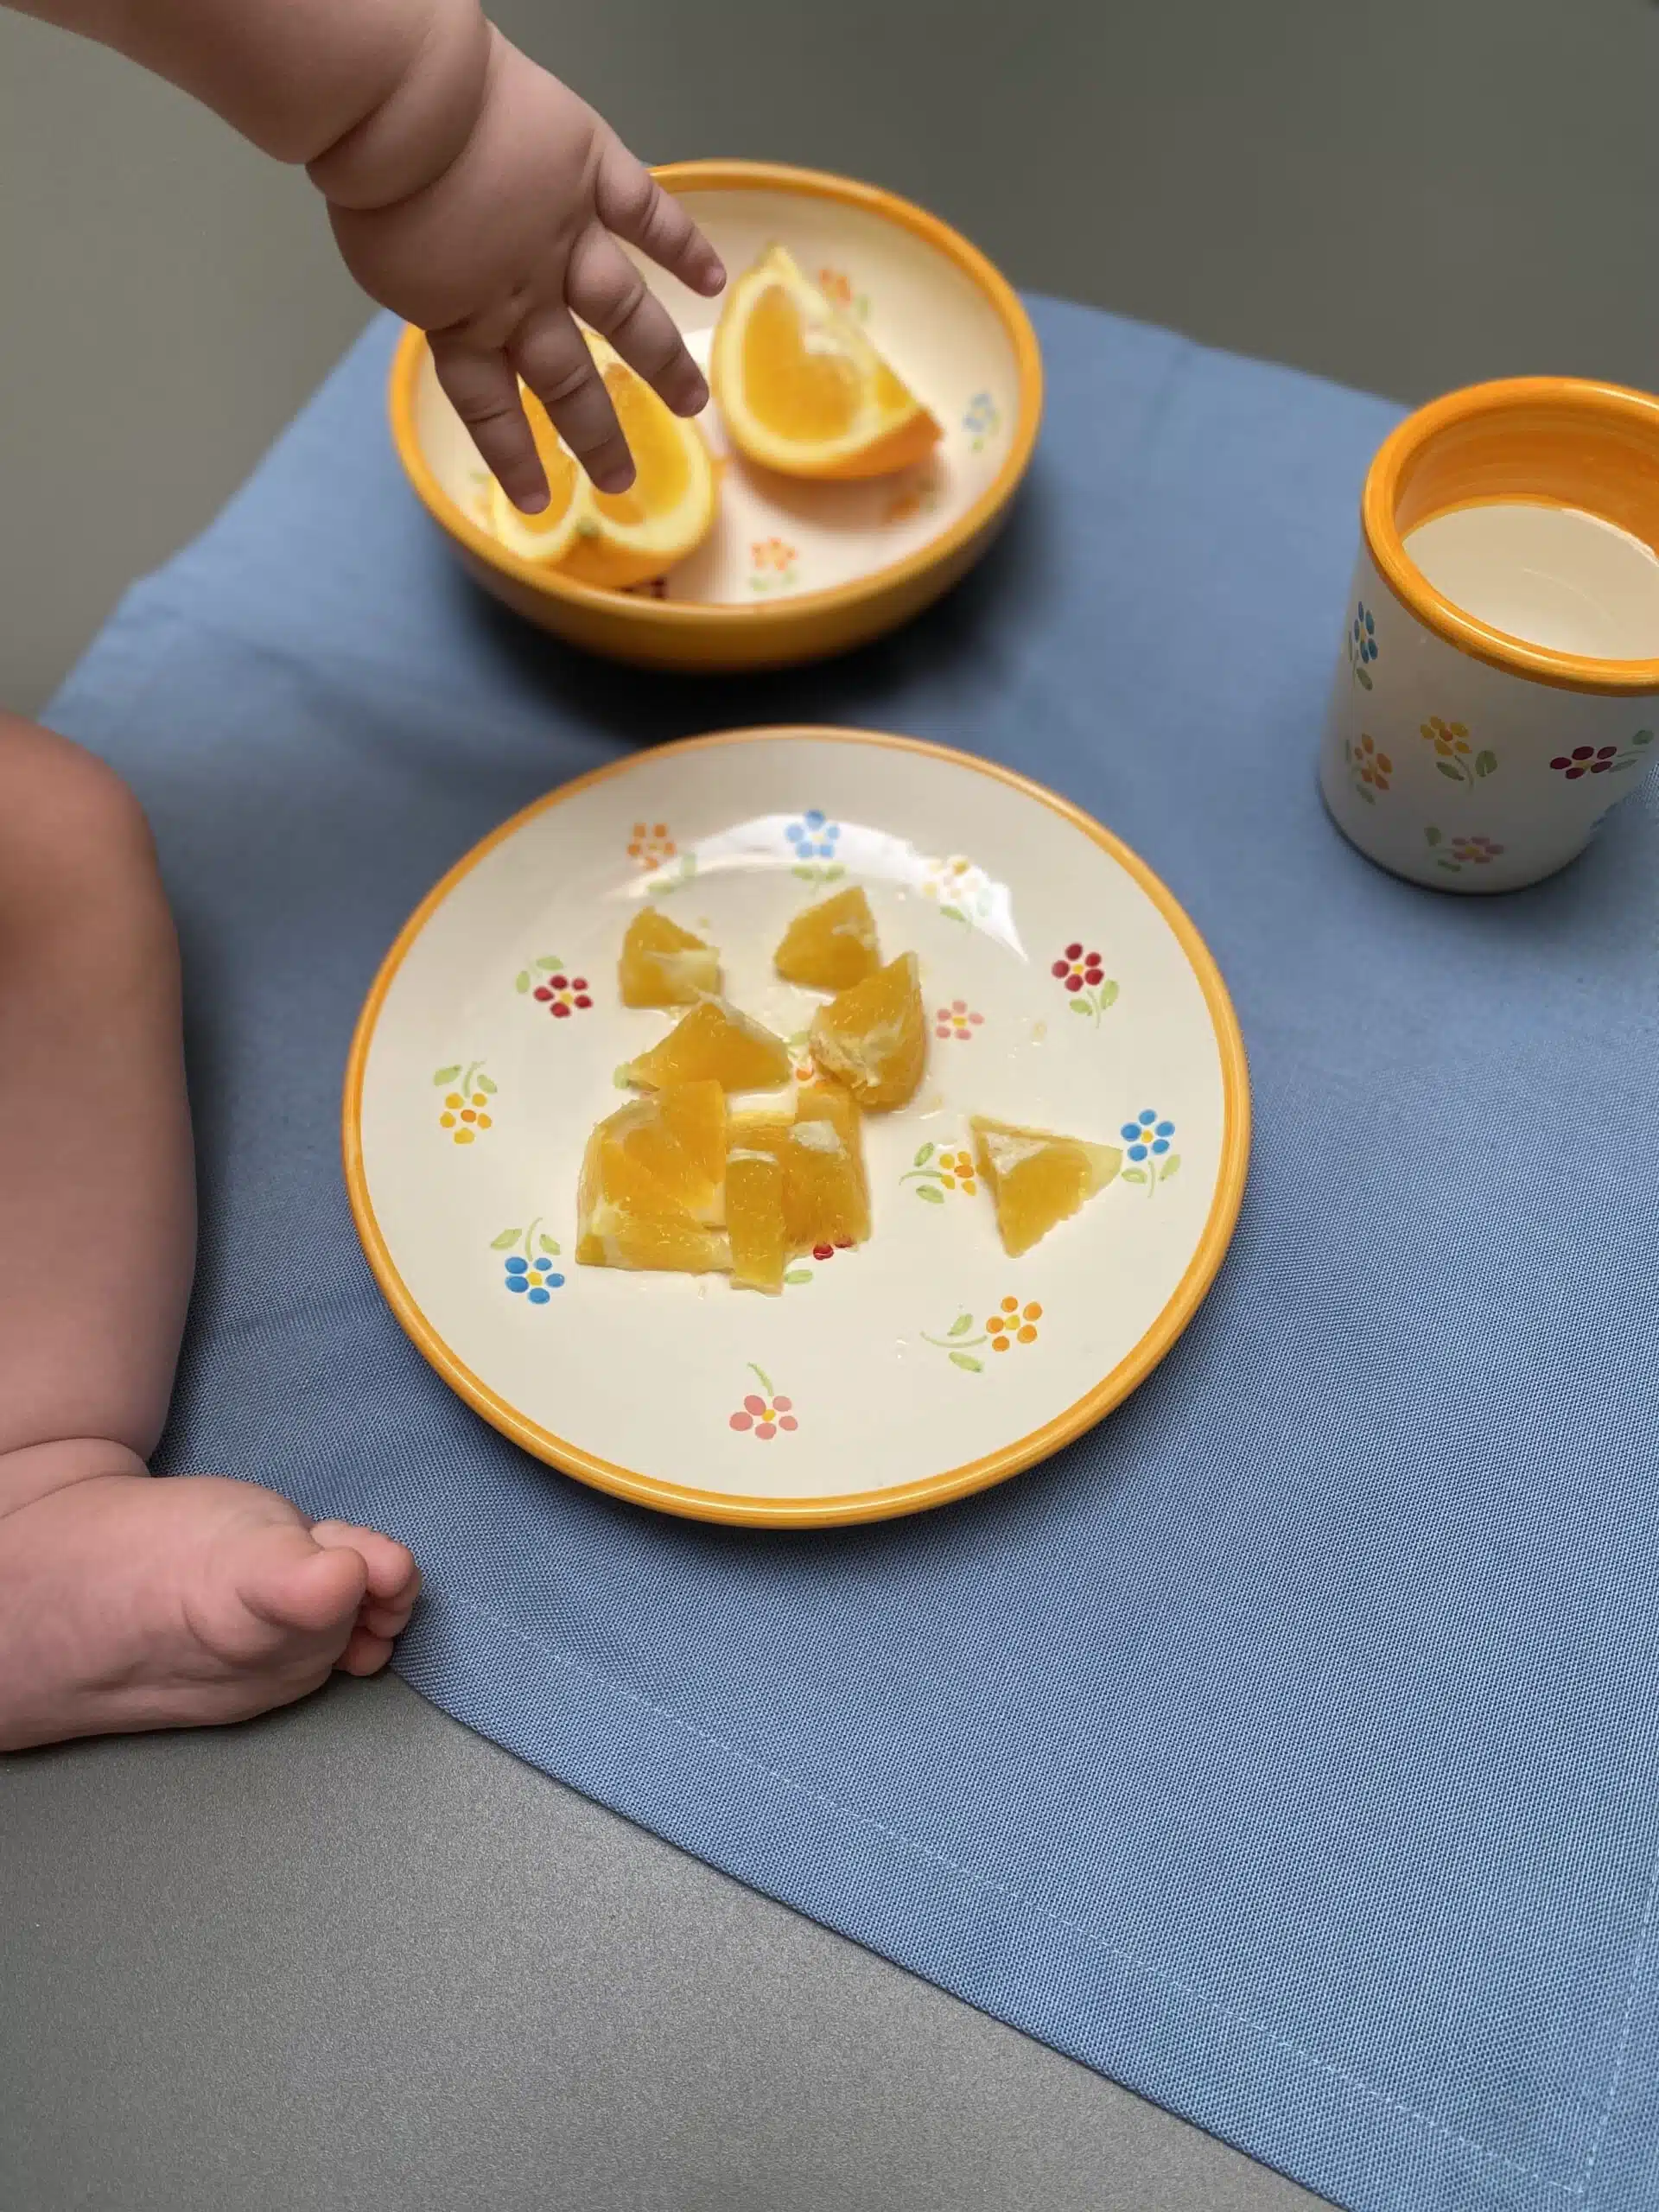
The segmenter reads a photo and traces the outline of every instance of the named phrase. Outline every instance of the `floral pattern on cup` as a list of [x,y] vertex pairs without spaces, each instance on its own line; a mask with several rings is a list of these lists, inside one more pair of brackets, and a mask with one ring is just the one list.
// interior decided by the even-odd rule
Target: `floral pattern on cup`
[[1363,601],[1358,601],[1348,633],[1347,653],[1354,682],[1368,690],[1374,687],[1369,666],[1379,658],[1374,616]]
[[1391,756],[1381,751],[1370,734],[1363,733],[1357,741],[1344,740],[1344,753],[1349,767],[1352,785],[1357,795],[1368,804],[1375,805],[1378,792],[1386,793],[1391,789],[1391,779],[1395,772]]
[[1171,1149],[1176,1125],[1172,1119],[1160,1116],[1154,1109],[1143,1109],[1133,1119],[1122,1125],[1120,1131],[1130,1165],[1122,1170],[1121,1179],[1125,1183],[1146,1186],[1149,1197],[1179,1171],[1181,1157]]
[[751,590],[759,594],[789,588],[798,582],[797,550],[780,537],[774,535],[751,543],[751,571],[748,581]]
[[1420,725],[1421,739],[1432,747],[1436,756],[1434,766],[1443,777],[1471,787],[1495,772],[1498,766],[1497,754],[1491,747],[1474,751],[1467,725],[1433,715]]
[[554,1264],[562,1253],[558,1242],[543,1232],[539,1216],[522,1233],[516,1226],[504,1230],[492,1240],[491,1250],[507,1253],[504,1264],[504,1288],[507,1294],[524,1298],[531,1306],[548,1305],[552,1293],[565,1287],[567,1278]]
[[445,1092],[439,1116],[439,1126],[457,1147],[469,1147],[494,1124],[488,1107],[497,1095],[497,1084],[483,1070],[482,1061],[467,1064],[453,1064],[434,1071],[433,1085]]
[[975,1030],[983,1025],[984,1018],[982,1014],[970,1008],[965,1001],[957,998],[935,1012],[935,1036],[941,1041],[971,1041]]
[[1436,867],[1456,875],[1467,868],[1485,867],[1504,854],[1504,846],[1483,835],[1456,835],[1448,838],[1438,826],[1431,825],[1425,829],[1425,842],[1434,853]]
[[912,1168],[900,1177],[901,1185],[913,1185],[915,1197],[935,1205],[944,1205],[947,1192],[972,1198],[977,1191],[976,1168],[972,1154],[965,1150],[940,1149],[931,1141],[923,1145],[915,1154]]
[[729,1416],[728,1426],[733,1432],[749,1434],[760,1442],[769,1441],[781,1433],[791,1433],[798,1430],[799,1423],[791,1399],[778,1394],[770,1377],[759,1366],[750,1363],[750,1370],[760,1383],[763,1395],[752,1393],[745,1396],[741,1407]]
[[1117,1001],[1119,983],[1105,976],[1102,957],[1097,951],[1086,949],[1082,940],[1076,940],[1065,946],[1063,956],[1052,963],[1051,973],[1066,993],[1071,1012],[1091,1018],[1097,1027],[1103,1014]]
[[1571,783],[1588,775],[1594,776],[1623,772],[1637,766],[1644,757],[1656,735],[1650,728],[1637,729],[1624,746],[1605,744],[1596,748],[1584,744],[1551,760],[1550,767]]

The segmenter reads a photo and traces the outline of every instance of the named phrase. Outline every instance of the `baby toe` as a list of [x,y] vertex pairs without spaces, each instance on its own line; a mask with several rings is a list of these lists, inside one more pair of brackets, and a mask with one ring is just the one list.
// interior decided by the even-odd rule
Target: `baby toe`
[[337,1669],[356,1676],[370,1676],[383,1669],[391,1656],[393,1644],[389,1637],[375,1634],[360,1624],[353,1630],[335,1664]]
[[344,1548],[356,1551],[364,1561],[371,1599],[384,1604],[412,1603],[419,1587],[419,1573],[411,1554],[404,1544],[373,1530],[334,1520],[315,1523],[310,1532],[313,1541],[326,1548]]
[[413,1609],[413,1600],[391,1605],[378,1604],[371,1599],[365,1600],[359,1614],[359,1625],[378,1637],[394,1640],[407,1625]]
[[324,1552],[304,1541],[302,1530],[261,1530],[264,1540],[243,1563],[236,1581],[242,1602],[252,1614],[276,1629],[319,1636],[337,1624],[342,1629],[357,1611],[366,1592],[363,1561],[347,1553]]

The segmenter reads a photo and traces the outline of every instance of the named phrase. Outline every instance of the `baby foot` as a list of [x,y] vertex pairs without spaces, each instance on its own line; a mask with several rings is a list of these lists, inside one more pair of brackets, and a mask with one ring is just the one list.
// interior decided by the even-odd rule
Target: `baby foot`
[[380,1534],[334,1521],[311,1524],[293,1504],[251,1484],[213,1477],[171,1478],[117,1473],[67,1484],[0,1518],[0,1752],[96,1733],[234,1722],[304,1697],[336,1669],[366,1676],[384,1667],[418,1596],[420,1575],[407,1548]]

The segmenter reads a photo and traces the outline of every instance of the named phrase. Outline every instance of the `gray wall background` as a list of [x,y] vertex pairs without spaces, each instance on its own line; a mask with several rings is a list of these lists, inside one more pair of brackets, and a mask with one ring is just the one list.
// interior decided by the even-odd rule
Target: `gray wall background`
[[[1546,369],[1659,382],[1659,219],[1652,126],[1659,79],[1659,10],[1648,0],[608,0],[600,8],[504,0],[495,12],[509,35],[587,93],[648,158],[739,154],[842,168],[919,198],[967,231],[1019,281],[1412,400],[1481,376]],[[205,524],[363,321],[365,308],[334,261],[322,213],[304,178],[269,164],[179,95],[101,51],[0,11],[0,700],[25,709],[42,702],[125,586]]]

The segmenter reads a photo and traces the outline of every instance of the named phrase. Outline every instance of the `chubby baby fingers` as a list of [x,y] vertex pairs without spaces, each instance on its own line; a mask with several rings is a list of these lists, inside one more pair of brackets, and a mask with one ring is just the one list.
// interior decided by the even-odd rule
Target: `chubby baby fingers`
[[514,370],[504,351],[482,349],[474,342],[435,332],[429,339],[439,384],[465,424],[480,455],[512,503],[525,513],[538,513],[549,505],[549,487],[522,404]]

